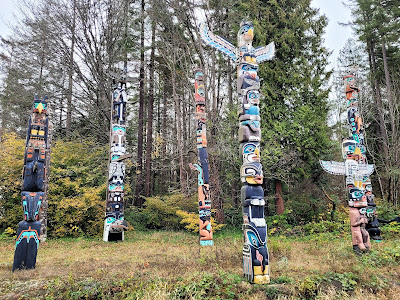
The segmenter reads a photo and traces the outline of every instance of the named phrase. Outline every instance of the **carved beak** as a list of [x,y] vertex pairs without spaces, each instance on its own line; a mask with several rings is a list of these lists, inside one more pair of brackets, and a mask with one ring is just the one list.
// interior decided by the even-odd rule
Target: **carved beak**
[[43,103],[39,103],[38,107],[37,108],[39,112],[39,115],[44,109],[44,108],[42,104]]

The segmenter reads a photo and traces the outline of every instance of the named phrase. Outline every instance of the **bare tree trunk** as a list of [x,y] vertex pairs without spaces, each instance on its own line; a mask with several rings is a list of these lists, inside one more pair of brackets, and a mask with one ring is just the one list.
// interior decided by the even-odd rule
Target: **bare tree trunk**
[[146,168],[145,191],[145,196],[148,197],[150,196],[151,180],[152,182],[151,173],[151,169],[152,149],[153,139],[152,135],[153,131],[153,113],[154,91],[154,69],[155,33],[156,26],[155,22],[152,22],[152,40],[150,60],[149,68],[150,72],[149,79],[149,90],[147,108],[148,106],[147,123],[147,132],[146,155]]
[[172,87],[174,103],[176,116],[176,125],[177,139],[177,143],[179,154],[179,172],[180,184],[182,193],[187,194],[188,192],[184,172],[185,172],[184,167],[183,151],[182,138],[182,113],[180,109],[180,105],[178,96],[176,90],[176,73],[175,69],[176,59],[176,54],[174,51],[173,55],[172,70],[171,74],[172,78]]
[[69,68],[68,83],[67,104],[66,125],[66,134],[69,135],[71,130],[72,107],[72,99],[73,77],[73,72],[74,58],[75,36],[76,18],[76,14],[75,1],[73,1],[73,16],[71,33],[72,33],[71,47],[69,61]]
[[282,197],[282,184],[281,180],[277,179],[275,181],[275,189],[276,195],[275,193],[275,198],[276,214],[279,215],[283,214],[285,210],[284,203],[284,201]]
[[142,206],[143,202],[142,196],[143,188],[143,178],[142,174],[143,164],[143,138],[144,116],[144,62],[144,25],[145,1],[143,0],[141,2],[141,13],[142,17],[141,21],[140,54],[140,60],[139,83],[139,96],[138,129],[137,152],[136,184],[135,191],[135,206]]
[[383,60],[385,77],[387,93],[387,97],[389,106],[389,114],[392,130],[392,137],[397,137],[397,126],[395,121],[394,110],[394,102],[392,90],[392,86],[390,78],[389,70],[388,66],[386,48],[385,41],[386,40],[382,39],[382,46],[381,44],[382,50]]
[[[167,75],[165,72],[163,75],[163,104],[162,119],[161,134],[163,142],[162,147],[161,145],[162,163],[162,167],[163,169],[161,174],[164,179],[168,177],[168,171],[165,171],[165,168],[167,168],[167,162],[168,160],[166,156],[167,150],[167,92],[168,80]],[[165,183],[163,186],[162,184],[161,192],[164,193],[167,191],[167,186]]]

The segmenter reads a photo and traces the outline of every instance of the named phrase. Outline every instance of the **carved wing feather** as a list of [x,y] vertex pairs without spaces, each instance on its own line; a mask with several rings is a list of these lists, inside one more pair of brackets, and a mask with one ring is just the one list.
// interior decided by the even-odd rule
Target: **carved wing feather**
[[328,161],[324,161],[320,160],[321,167],[327,172],[334,175],[345,175],[346,172],[345,167],[345,163],[343,162]]
[[225,39],[217,35],[213,34],[205,23],[201,23],[199,26],[200,34],[202,41],[206,44],[217,49],[219,51],[226,55],[234,61],[236,61],[237,58],[236,53],[236,47],[231,43]]
[[272,42],[266,46],[263,46],[255,48],[255,54],[257,61],[257,63],[260,63],[265,61],[270,60],[274,57],[275,53],[275,46],[274,42]]
[[366,164],[364,165],[359,165],[359,170],[358,168],[359,173],[365,176],[370,176],[374,171],[374,164]]

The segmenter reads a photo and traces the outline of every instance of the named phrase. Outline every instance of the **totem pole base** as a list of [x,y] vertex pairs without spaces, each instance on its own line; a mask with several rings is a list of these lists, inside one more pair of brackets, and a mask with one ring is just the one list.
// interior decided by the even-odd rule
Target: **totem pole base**
[[39,236],[41,225],[40,221],[33,222],[21,221],[18,226],[17,237],[15,249],[13,267],[12,271],[23,269],[33,269],[35,268],[38,249],[39,247]]
[[213,240],[200,240],[200,245],[203,246],[213,246],[214,244]]
[[111,218],[107,218],[105,219],[103,236],[103,241],[107,242],[112,241],[123,241],[124,239],[124,232],[127,228],[127,224],[125,220],[119,220],[115,221],[115,219]]

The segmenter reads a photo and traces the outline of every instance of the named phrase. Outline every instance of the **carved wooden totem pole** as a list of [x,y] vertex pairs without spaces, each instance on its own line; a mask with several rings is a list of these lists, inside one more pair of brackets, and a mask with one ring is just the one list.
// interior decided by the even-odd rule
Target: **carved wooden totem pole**
[[244,238],[243,255],[243,272],[247,280],[253,283],[262,284],[269,283],[269,257],[267,245],[267,229],[264,217],[264,192],[262,187],[263,179],[262,166],[260,162],[260,144],[261,136],[259,108],[260,96],[260,81],[257,75],[258,64],[273,58],[275,50],[273,42],[266,46],[254,48],[252,44],[254,33],[253,23],[249,21],[242,21],[237,37],[238,43],[237,48],[226,40],[212,33],[205,24],[200,24],[200,34],[204,43],[213,47],[225,54],[237,64],[237,87],[239,98],[241,102],[241,109],[239,115],[239,132],[240,152],[244,161],[240,173],[243,185],[241,191],[241,199],[243,214],[243,234]]
[[359,101],[359,90],[357,83],[356,75],[352,73],[344,77],[345,88],[347,104],[347,118],[349,129],[350,137],[343,139],[342,144],[342,156],[345,162],[324,161],[320,161],[322,168],[327,172],[334,175],[345,175],[348,199],[353,248],[357,254],[370,249],[370,232],[373,239],[380,240],[380,233],[379,224],[376,218],[376,205],[374,202],[374,196],[372,192],[372,186],[369,177],[374,172],[374,165],[368,164],[366,154],[366,148],[364,144],[364,130],[358,105]]
[[209,185],[209,167],[207,151],[206,126],[205,94],[204,79],[204,75],[202,69],[197,69],[195,72],[195,94],[196,116],[196,121],[197,125],[196,128],[197,138],[198,158],[199,164],[190,165],[191,168],[198,171],[198,186],[199,208],[199,226],[200,240],[199,242],[201,246],[210,246],[214,245],[213,240],[213,236],[211,224],[211,203]]
[[[120,77],[114,75],[113,81],[115,86],[112,94],[110,134],[110,146],[109,167],[107,191],[106,208],[103,237],[103,241],[120,241],[124,240],[124,231],[128,229],[128,225],[124,218],[124,191],[125,165],[123,160],[129,157],[126,153],[126,106],[127,102],[126,83],[127,82],[126,71]],[[115,79],[119,77],[118,81]]]
[[[40,233],[46,234],[46,216],[47,202],[48,179],[50,159],[50,141],[48,111],[48,100],[46,95],[43,99],[39,99],[35,94],[32,113],[29,119],[25,151],[24,160],[22,191],[22,202],[24,218],[18,225],[17,236],[13,266],[13,271],[20,269],[35,269],[37,253],[39,246]],[[43,227],[40,219],[43,219]]]

